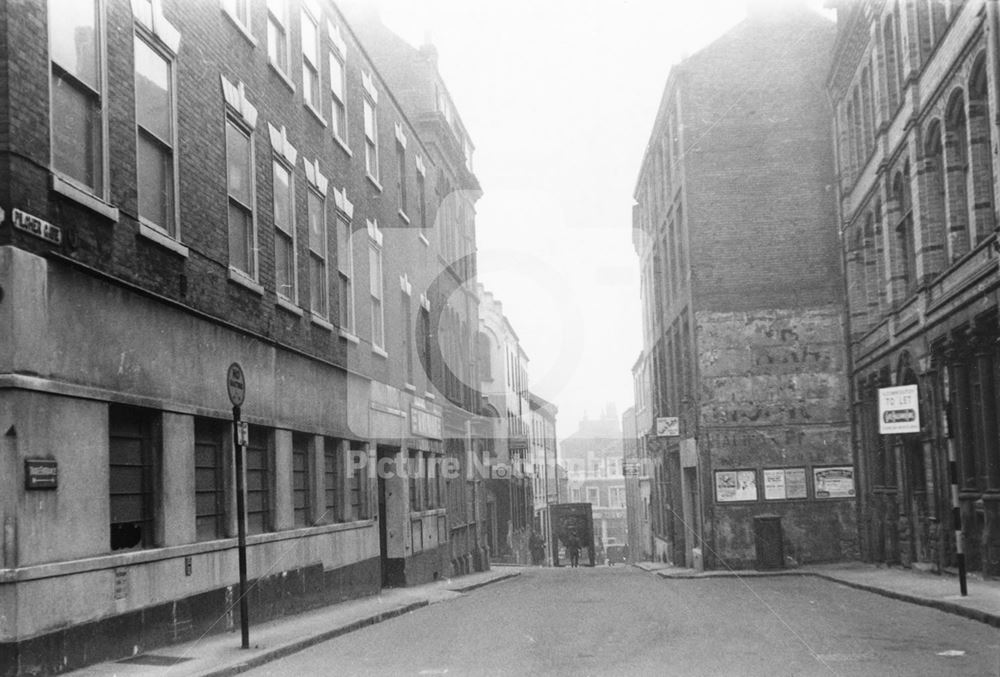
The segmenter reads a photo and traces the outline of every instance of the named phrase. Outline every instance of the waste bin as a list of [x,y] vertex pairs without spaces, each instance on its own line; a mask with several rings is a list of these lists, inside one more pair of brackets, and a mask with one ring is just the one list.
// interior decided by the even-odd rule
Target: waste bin
[[761,570],[768,570],[779,569],[784,566],[783,539],[780,515],[767,514],[754,517],[754,532],[756,552],[756,569]]

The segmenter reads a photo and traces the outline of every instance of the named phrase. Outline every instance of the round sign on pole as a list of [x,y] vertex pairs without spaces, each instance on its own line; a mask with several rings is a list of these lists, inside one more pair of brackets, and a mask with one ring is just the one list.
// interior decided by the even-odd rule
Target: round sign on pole
[[240,365],[234,362],[228,367],[226,381],[229,398],[233,406],[240,406],[244,403],[246,388],[245,379],[243,371]]

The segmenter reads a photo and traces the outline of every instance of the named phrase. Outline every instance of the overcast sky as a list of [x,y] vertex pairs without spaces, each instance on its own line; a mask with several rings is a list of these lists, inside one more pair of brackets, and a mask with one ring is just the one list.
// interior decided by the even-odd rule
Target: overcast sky
[[670,66],[714,40],[745,17],[747,0],[704,0],[697,2],[646,0],[380,0],[384,22],[409,42],[418,46],[428,34],[439,50],[439,68],[475,147],[474,169],[485,191],[476,208],[480,280],[499,298],[529,357],[530,389],[559,406],[558,431],[561,438],[573,432],[586,412],[593,418],[611,401],[620,413],[634,402],[630,368],[642,350],[638,262],[631,245],[631,211],[634,185]]

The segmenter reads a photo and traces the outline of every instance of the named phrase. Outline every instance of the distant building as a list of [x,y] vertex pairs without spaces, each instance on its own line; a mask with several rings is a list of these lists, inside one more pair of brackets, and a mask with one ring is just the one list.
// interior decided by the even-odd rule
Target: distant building
[[[837,2],[838,33],[827,85],[834,108],[841,241],[847,268],[851,365],[859,487],[860,546],[864,560],[940,570],[956,565],[945,409],[949,399],[960,505],[969,569],[990,576],[1000,576],[1000,471],[998,349],[997,179],[1000,169],[997,155],[1000,78],[998,74],[1000,15],[996,1],[970,0],[963,2]],[[919,433],[880,434],[879,388],[914,385],[919,397]]]
[[[637,432],[652,460],[651,504],[655,557],[681,565],[710,568],[754,566],[757,559],[756,516],[779,514],[786,555],[801,563],[856,556],[854,463],[851,450],[843,313],[844,286],[839,253],[829,108],[824,88],[836,26],[805,8],[790,7],[779,13],[753,2],[748,17],[710,45],[671,70],[636,183],[633,231],[635,249],[640,259],[644,347],[634,372],[651,413]],[[679,434],[657,434],[659,418],[678,418]]]
[[[529,402],[531,411],[530,458],[532,472],[534,504],[533,531],[544,539],[548,545],[552,545],[549,505],[559,502],[559,490],[557,474],[558,454],[556,423],[557,407],[534,393],[529,393]],[[552,552],[550,546],[548,553]]]
[[644,438],[639,438],[638,429],[649,430],[649,422],[640,423],[641,417],[648,417],[648,409],[638,413],[636,407],[631,407],[623,413],[622,420],[623,448],[623,472],[625,484],[627,519],[627,533],[628,557],[630,562],[649,561],[653,559],[653,540],[650,516],[651,483],[647,468],[651,467]]
[[607,546],[624,546],[626,542],[627,523],[626,518],[625,483],[622,473],[622,438],[619,418],[613,405],[608,405],[597,419],[584,418],[574,433],[560,442],[560,454],[567,470],[568,482],[568,493],[561,502],[580,503],[591,503],[593,513],[595,549],[598,560],[603,561]]

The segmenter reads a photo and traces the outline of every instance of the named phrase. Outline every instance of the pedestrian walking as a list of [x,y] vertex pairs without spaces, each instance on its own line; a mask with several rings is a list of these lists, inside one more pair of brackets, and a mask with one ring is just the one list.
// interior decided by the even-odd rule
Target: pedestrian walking
[[568,547],[571,567],[578,567],[579,561],[580,548],[577,542],[573,540]]

